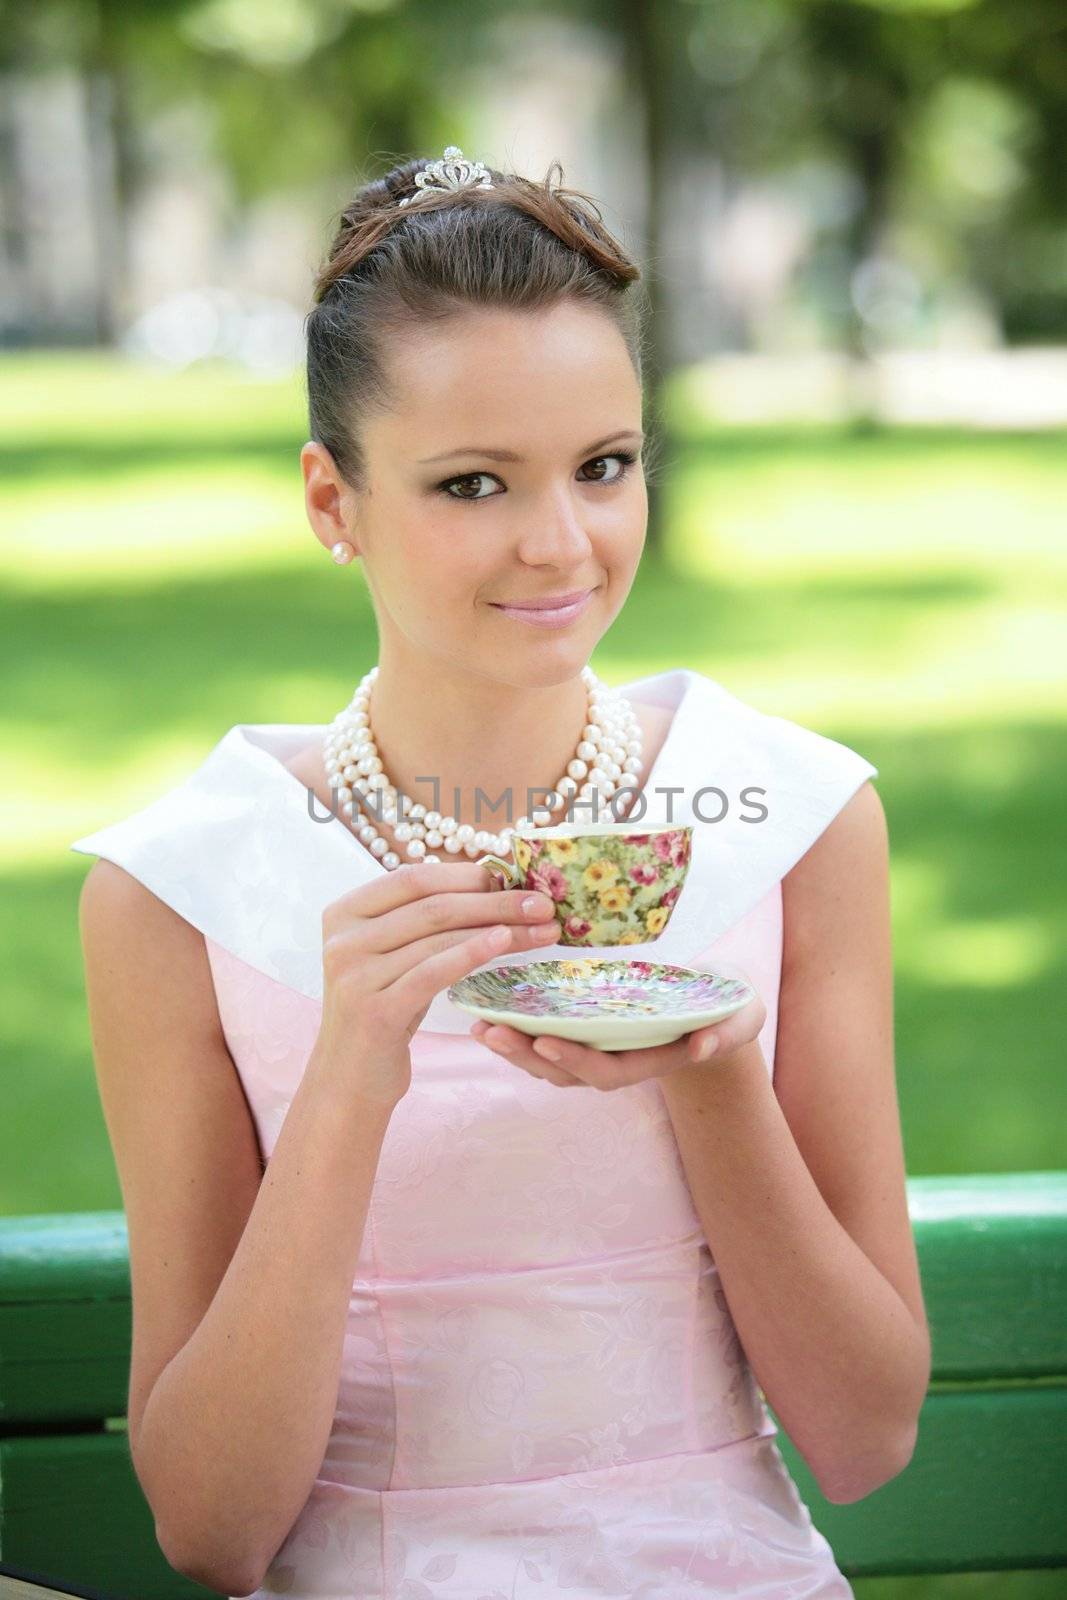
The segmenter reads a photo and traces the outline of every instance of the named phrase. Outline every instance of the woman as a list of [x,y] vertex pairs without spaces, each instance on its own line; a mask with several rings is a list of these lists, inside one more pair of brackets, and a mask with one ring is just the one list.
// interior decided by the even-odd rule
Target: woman
[[[610,691],[587,665],[634,582],[647,525],[636,269],[580,194],[465,162],[452,146],[438,163],[410,162],[360,190],[343,215],[308,321],[310,440],[302,452],[307,517],[340,566],[359,560],[375,605],[380,658],[330,725],[235,725],[188,780],[140,812],[73,845],[98,856],[82,893],[81,920],[98,1082],[127,1210],[134,1311],[129,1446],[168,1561],[227,1595],[416,1597],[850,1595],[784,1466],[764,1394],[831,1500],[857,1500],[904,1468],[929,1376],[929,1342],[907,1206],[893,1063],[886,831],[870,763],[844,745],[748,706],[703,674],[679,667]],[[694,822],[691,872],[652,959],[743,968],[759,995],[744,1011],[664,1047],[609,1053],[477,1023],[447,1000],[448,984],[486,964],[561,953],[550,896],[503,888],[477,858],[509,851],[513,823],[585,816],[599,794],[616,799],[613,815]],[[485,806],[505,797],[507,826],[484,829]]]

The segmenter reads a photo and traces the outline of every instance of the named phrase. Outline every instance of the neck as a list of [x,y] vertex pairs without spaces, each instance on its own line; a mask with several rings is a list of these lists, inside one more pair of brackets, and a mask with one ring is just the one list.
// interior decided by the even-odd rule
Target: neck
[[588,692],[581,674],[551,685],[518,686],[446,669],[429,674],[402,661],[383,659],[371,690],[370,724],[388,780],[412,799],[472,826],[498,832],[542,804],[543,791],[555,785],[573,758],[587,719]]

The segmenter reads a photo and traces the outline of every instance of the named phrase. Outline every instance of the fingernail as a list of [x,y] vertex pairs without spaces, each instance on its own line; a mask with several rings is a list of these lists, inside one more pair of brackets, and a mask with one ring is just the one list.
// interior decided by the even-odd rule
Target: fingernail
[[561,1059],[561,1050],[557,1045],[544,1039],[540,1039],[536,1043],[534,1047],[536,1051],[550,1061],[557,1062]]
[[540,909],[541,901],[541,897],[536,894],[529,894],[521,901],[521,908],[524,913],[528,915],[532,915]]
[[694,1055],[694,1060],[704,1060],[708,1058],[717,1050],[719,1042],[717,1035],[711,1034],[700,1041]]

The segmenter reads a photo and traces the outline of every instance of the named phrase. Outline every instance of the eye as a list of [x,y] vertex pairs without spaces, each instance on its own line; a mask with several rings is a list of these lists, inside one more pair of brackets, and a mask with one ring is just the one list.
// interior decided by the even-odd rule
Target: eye
[[618,452],[611,455],[593,458],[593,465],[605,462],[616,461],[621,463],[620,470],[613,478],[599,478],[591,481],[614,484],[622,481],[628,474],[630,469],[636,460],[636,455],[632,452]]
[[[455,477],[445,480],[437,486],[438,491],[453,499],[472,501],[493,498],[493,493],[451,493],[453,486],[476,484],[480,481],[488,482],[494,480],[495,474],[476,472]],[[596,457],[584,464],[582,470],[589,466],[614,461],[620,464],[618,471],[611,477],[600,477],[583,480],[610,486],[618,485],[628,474],[638,458],[634,452],[620,451],[607,456]]]
[[469,485],[481,480],[486,482],[490,481],[491,475],[484,473],[472,473],[450,479],[438,485],[438,489],[453,499],[472,500],[489,498],[493,495],[473,494],[449,494],[453,485]]

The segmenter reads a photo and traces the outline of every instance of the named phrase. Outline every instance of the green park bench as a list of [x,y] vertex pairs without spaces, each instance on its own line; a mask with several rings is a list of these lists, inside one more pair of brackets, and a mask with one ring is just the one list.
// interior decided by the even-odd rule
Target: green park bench
[[[907,1180],[933,1346],[933,1368],[914,1457],[904,1472],[863,1500],[840,1506],[826,1501],[782,1428],[778,1442],[816,1525],[829,1539],[840,1567],[850,1577],[1067,1567],[1067,1170]],[[131,1316],[126,1227],[122,1211],[0,1217],[0,1570],[49,1584],[144,1600],[213,1594],[172,1571],[157,1547],[153,1517],[132,1469],[125,1431]]]

